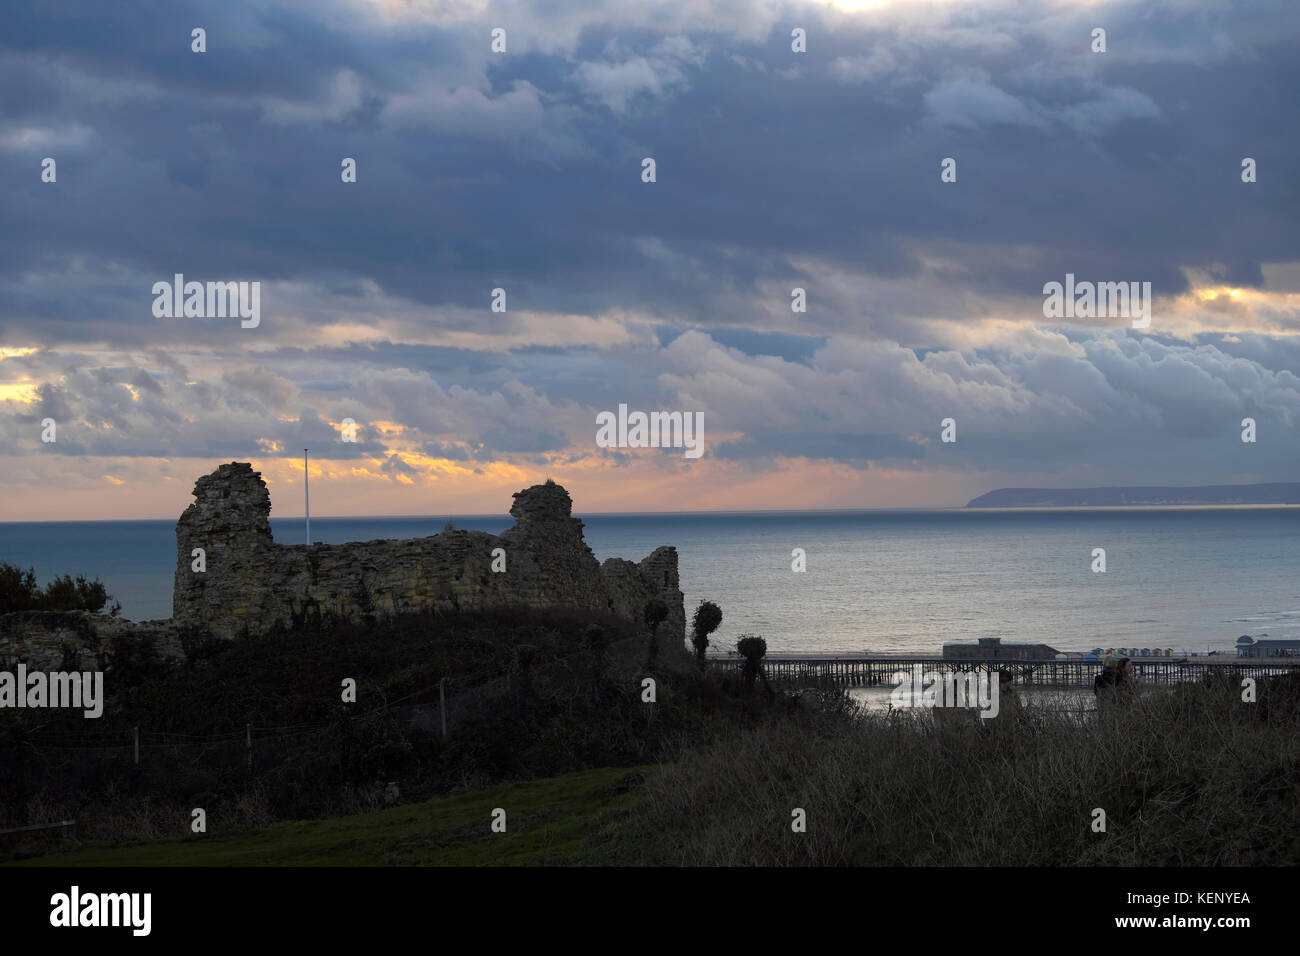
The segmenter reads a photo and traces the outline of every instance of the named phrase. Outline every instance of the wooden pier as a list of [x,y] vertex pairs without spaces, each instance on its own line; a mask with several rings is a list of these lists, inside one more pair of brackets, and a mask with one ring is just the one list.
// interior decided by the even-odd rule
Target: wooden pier
[[[1078,660],[946,659],[941,657],[861,656],[826,657],[768,655],[762,663],[769,681],[794,684],[828,681],[843,687],[894,686],[894,673],[919,667],[924,671],[1012,671],[1016,685],[1048,687],[1090,687],[1103,666],[1100,661]],[[1221,661],[1208,658],[1131,658],[1136,675],[1149,685],[1167,685],[1198,680],[1209,674],[1234,672],[1238,679],[1245,677],[1259,678],[1283,675],[1293,670],[1300,670],[1300,660],[1265,660],[1225,657]],[[719,669],[738,669],[744,664],[740,657],[710,658],[709,667]]]

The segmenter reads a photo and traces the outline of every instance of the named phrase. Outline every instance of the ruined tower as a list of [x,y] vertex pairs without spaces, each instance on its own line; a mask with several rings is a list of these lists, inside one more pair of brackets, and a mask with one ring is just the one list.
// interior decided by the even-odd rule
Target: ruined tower
[[[178,519],[173,621],[224,639],[263,633],[279,623],[289,627],[318,615],[345,620],[379,618],[409,611],[454,611],[513,606],[574,607],[611,612],[639,624],[646,603],[657,597],[670,609],[660,633],[665,656],[685,655],[685,616],[675,548],[661,547],[639,563],[613,558],[600,565],[583,538],[583,521],[572,516],[572,499],[563,487],[551,481],[516,492],[511,512],[516,524],[498,536],[476,531],[448,531],[426,538],[289,546],[274,543],[269,523],[270,497],[265,483],[248,463],[231,462],[196,481],[195,500]],[[194,571],[196,549],[202,549],[206,570]],[[503,554],[505,571],[493,571],[494,556]]]

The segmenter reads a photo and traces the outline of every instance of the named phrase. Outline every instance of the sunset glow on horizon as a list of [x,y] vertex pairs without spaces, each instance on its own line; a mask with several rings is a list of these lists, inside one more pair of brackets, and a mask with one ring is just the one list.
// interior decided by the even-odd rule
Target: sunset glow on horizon
[[[300,510],[301,448],[312,449],[313,509],[322,515],[504,514],[515,491],[550,476],[568,487],[580,512],[956,507],[994,488],[1252,483],[1293,479],[1300,469],[1300,248],[1286,215],[1295,134],[1286,89],[1256,82],[1287,46],[1269,11],[1208,6],[1195,14],[1137,4],[866,1],[595,4],[543,11],[519,4],[328,0],[230,6],[206,28],[226,41],[222,53],[164,55],[170,24],[137,31],[70,21],[47,68],[35,50],[0,39],[0,59],[19,75],[0,142],[9,225],[0,273],[0,521],[172,518],[187,506],[195,480],[227,461],[251,461],[269,483],[277,516]],[[598,420],[620,408],[702,421],[701,452],[598,441]],[[1069,276],[1105,292],[1112,311],[1055,317],[1044,291]],[[1133,323],[1127,293],[1150,286],[1150,326]],[[1244,420],[1255,421],[1259,440],[1240,453]],[[232,68],[228,50],[258,66]]]

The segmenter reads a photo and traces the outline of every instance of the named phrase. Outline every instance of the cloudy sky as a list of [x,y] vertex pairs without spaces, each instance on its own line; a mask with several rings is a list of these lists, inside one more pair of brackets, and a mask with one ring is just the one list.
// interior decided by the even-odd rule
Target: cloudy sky
[[[776,2],[733,0],[127,2],[9,0],[0,40],[0,520],[177,516],[197,477],[228,460],[249,460],[267,477],[277,515],[301,514],[301,448],[311,447],[314,514],[501,513],[516,489],[551,476],[570,488],[579,511],[950,506],[1002,485],[1192,484],[1294,480],[1300,475],[1300,10],[1292,0],[1155,2]],[[1045,319],[1043,286],[1070,273],[1080,280],[1151,282],[1154,299],[1149,329],[1118,318]],[[596,414],[618,408],[703,412],[705,452],[597,447]],[[189,281],[260,281],[262,320],[154,317],[152,286],[179,273]],[[1257,420],[1258,442],[1240,441],[1242,418]],[[941,419],[956,419],[957,442],[940,442]],[[791,311],[791,289],[806,289],[807,312]],[[492,289],[506,289],[506,312],[491,311]],[[191,51],[193,28],[206,30],[206,53]],[[956,159],[956,182],[941,182],[943,159]],[[358,422],[357,442],[342,442],[344,418]],[[356,159],[357,182],[341,182],[346,157]],[[1255,159],[1257,182],[1241,181],[1245,157]],[[56,160],[56,182],[41,181],[44,158]],[[655,159],[656,182],[642,182],[643,158]],[[1106,52],[1092,52],[1095,27],[1106,29]],[[42,420],[56,421],[56,441],[42,442]],[[505,30],[506,53],[492,51],[493,29]]]

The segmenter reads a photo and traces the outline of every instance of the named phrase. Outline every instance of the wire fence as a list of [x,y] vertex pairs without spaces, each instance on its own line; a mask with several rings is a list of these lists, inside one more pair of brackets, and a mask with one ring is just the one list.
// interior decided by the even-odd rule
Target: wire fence
[[[246,722],[244,726],[212,733],[193,733],[137,727],[96,727],[92,721],[74,727],[64,720],[25,728],[0,749],[0,829],[41,821],[27,819],[28,798],[38,794],[53,801],[79,794],[110,800],[123,796],[233,793],[252,779],[297,806],[337,784],[380,777],[387,748],[402,748],[414,740],[429,753],[451,741],[468,725],[496,718],[520,705],[521,699],[562,701],[589,690],[600,677],[596,660],[587,650],[501,671],[500,667],[487,668],[402,693],[365,707],[338,701],[336,714],[319,720],[290,723]],[[615,642],[606,652],[615,656],[623,642]]]

